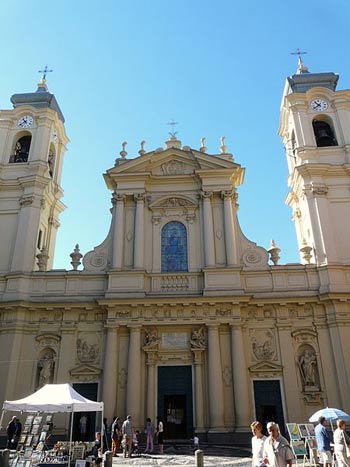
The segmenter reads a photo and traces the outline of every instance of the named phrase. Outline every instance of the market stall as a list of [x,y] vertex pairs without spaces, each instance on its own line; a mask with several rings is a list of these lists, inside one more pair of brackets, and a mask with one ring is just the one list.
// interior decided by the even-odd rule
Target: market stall
[[69,455],[68,465],[70,464],[72,449],[73,421],[74,413],[79,412],[102,412],[102,421],[104,407],[103,402],[97,402],[87,399],[74,390],[69,384],[47,384],[34,393],[22,399],[11,401],[5,401],[3,404],[0,422],[0,430],[1,428],[5,411],[15,411],[37,413],[71,413]]

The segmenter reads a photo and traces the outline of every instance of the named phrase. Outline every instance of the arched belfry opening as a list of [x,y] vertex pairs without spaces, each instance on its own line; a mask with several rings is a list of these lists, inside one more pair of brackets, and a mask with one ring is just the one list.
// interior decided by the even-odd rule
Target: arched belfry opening
[[326,120],[314,119],[312,123],[317,147],[337,146],[338,145],[333,128],[331,122],[327,122]]
[[26,134],[18,138],[14,146],[14,150],[13,154],[11,154],[9,163],[20,163],[27,162],[29,157],[29,153],[31,144],[31,140],[32,138],[30,134]]

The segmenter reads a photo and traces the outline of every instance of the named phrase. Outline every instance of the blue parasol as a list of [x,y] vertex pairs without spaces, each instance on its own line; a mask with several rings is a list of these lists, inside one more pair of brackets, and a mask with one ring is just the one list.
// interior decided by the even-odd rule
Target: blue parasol
[[331,422],[336,420],[339,419],[346,421],[350,420],[350,415],[339,409],[326,407],[326,408],[320,410],[314,413],[309,419],[310,422],[318,422],[319,417],[323,416],[326,420]]

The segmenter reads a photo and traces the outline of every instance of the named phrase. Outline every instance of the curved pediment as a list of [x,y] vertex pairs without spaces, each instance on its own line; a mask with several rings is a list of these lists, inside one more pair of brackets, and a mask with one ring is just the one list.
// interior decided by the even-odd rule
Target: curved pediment
[[165,208],[170,209],[168,208],[190,207],[197,207],[197,203],[196,203],[191,199],[187,197],[179,195],[172,196],[167,195],[160,198],[155,201],[150,205],[150,209],[161,208]]

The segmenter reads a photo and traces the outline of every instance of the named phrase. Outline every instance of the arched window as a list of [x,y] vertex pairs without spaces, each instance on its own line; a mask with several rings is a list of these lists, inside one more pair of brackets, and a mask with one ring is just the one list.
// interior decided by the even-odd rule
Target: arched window
[[330,124],[323,120],[314,119],[312,123],[316,141],[317,146],[320,147],[333,146],[337,146],[338,144],[334,134],[334,132]]
[[187,247],[187,231],[185,226],[181,223],[176,221],[173,221],[168,223],[163,227],[161,237],[161,242],[162,272],[173,272],[186,271],[188,270]]
[[27,135],[20,137],[17,141],[14,148],[14,154],[11,155],[9,163],[19,163],[26,162],[28,161],[29,153],[31,142],[31,135]]

